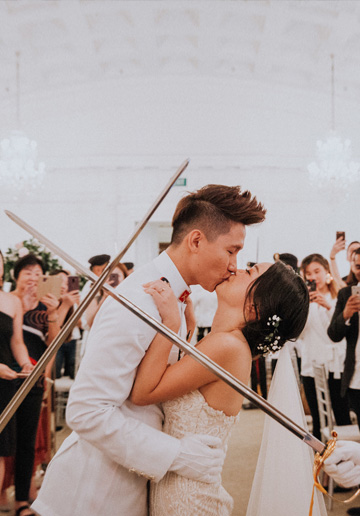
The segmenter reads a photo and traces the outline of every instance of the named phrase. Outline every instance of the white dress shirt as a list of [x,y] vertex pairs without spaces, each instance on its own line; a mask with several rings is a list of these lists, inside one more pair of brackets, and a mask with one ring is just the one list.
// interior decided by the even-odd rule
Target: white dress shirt
[[327,329],[330,323],[336,304],[336,299],[333,299],[330,294],[324,296],[327,302],[331,305],[331,309],[329,310],[315,302],[310,303],[309,314],[305,327],[297,342],[301,355],[301,376],[314,377],[312,361],[325,365],[327,373],[332,372],[335,379],[339,379],[344,369],[344,363],[346,351],[346,343],[345,339],[335,344],[327,335]]
[[[358,337],[355,349],[355,364],[354,373],[351,379],[349,386],[349,388],[353,389],[357,389],[360,390],[360,324],[359,327]],[[359,320],[360,318],[360,313],[359,315]]]
[[[67,423],[74,431],[65,441],[48,467],[42,487],[33,507],[42,516],[102,516],[106,515],[147,516],[147,479],[161,480],[179,452],[180,441],[162,432],[163,414],[159,406],[153,405],[139,408],[128,400],[138,365],[155,335],[155,330],[109,296],[96,315],[88,340],[86,351],[70,393],[67,410]],[[118,286],[117,291],[155,318],[161,319],[151,296],[145,293],[142,284],[166,276],[177,298],[188,287],[168,255],[164,252],[149,264],[137,270]],[[179,302],[179,309],[183,313],[184,305]],[[183,337],[187,330],[182,326]],[[178,352],[175,346],[174,360]]]

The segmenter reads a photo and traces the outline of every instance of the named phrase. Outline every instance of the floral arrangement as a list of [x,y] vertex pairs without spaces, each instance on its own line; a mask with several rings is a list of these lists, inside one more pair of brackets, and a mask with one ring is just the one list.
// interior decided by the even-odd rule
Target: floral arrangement
[[273,327],[268,329],[272,332],[264,338],[264,343],[258,344],[257,349],[264,355],[270,354],[275,352],[281,349],[281,347],[279,344],[280,339],[280,335],[278,334],[278,330],[281,319],[279,316],[275,315],[268,318],[267,326]]

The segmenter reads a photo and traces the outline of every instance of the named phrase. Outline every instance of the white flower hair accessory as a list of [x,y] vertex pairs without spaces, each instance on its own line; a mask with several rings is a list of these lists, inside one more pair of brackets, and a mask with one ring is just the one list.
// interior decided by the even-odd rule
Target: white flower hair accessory
[[263,343],[258,344],[257,349],[264,355],[271,354],[281,349],[281,347],[279,344],[280,339],[280,335],[278,335],[278,328],[281,321],[281,317],[274,315],[268,319],[267,326],[272,326],[271,331],[265,338]]

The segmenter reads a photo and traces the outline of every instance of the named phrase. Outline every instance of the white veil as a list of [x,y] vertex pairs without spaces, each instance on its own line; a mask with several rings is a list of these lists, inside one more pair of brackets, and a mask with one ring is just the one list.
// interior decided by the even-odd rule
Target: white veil
[[[255,516],[273,515],[280,516],[307,516],[309,511],[313,482],[312,470],[314,454],[311,448],[277,422],[266,415],[261,446],[246,516]],[[269,402],[305,429],[306,421],[294,370],[291,361],[288,343],[280,352],[268,398]],[[313,516],[326,516],[327,514],[322,494],[316,489],[313,511]]]

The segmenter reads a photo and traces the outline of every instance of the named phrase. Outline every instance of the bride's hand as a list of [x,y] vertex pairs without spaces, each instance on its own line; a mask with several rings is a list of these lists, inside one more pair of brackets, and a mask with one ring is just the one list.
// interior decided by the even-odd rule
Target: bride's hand
[[155,303],[161,317],[163,324],[172,330],[177,333],[180,329],[181,321],[177,298],[175,296],[169,284],[160,280],[152,281],[143,285],[145,292],[151,295]]

